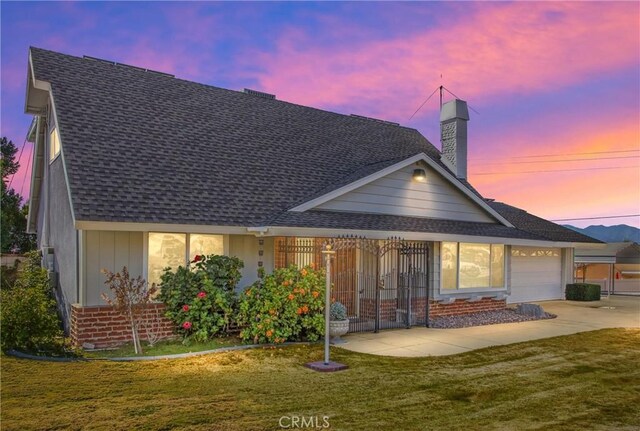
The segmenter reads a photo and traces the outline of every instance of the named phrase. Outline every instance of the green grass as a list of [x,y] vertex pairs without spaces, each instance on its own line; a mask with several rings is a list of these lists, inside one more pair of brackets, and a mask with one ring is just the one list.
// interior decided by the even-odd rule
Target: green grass
[[[201,343],[195,343],[183,344],[181,340],[175,340],[158,342],[152,347],[143,344],[143,356],[154,356],[178,354],[192,352],[198,352],[236,345],[243,344],[241,340],[237,338],[220,338]],[[128,344],[116,349],[93,351],[85,351],[82,355],[88,358],[107,358],[130,357],[136,356],[134,348],[132,344]]]
[[322,358],[322,346],[313,345],[247,350],[182,359],[137,363],[90,362],[58,363],[36,362],[2,356],[2,430],[52,429],[143,430],[278,430],[280,416],[328,416],[331,429],[344,430],[638,430],[640,426],[640,329],[608,329],[598,331],[479,350],[449,357],[409,358],[378,357],[334,349],[332,358],[351,366],[347,371],[329,374],[318,373],[302,367],[303,363]]

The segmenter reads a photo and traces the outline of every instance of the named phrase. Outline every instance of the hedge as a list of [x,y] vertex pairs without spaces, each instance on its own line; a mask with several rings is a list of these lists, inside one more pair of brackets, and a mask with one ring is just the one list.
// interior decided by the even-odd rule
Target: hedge
[[567,300],[582,301],[597,301],[601,299],[601,288],[598,284],[578,283],[568,284],[566,286],[565,296]]

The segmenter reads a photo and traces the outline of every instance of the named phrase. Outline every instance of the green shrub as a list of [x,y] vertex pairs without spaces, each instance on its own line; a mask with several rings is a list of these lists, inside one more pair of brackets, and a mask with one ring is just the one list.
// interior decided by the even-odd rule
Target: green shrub
[[204,342],[216,335],[227,332],[233,316],[233,311],[236,305],[236,295],[234,290],[241,277],[240,269],[244,266],[242,261],[236,257],[212,255],[208,256],[197,256],[188,268],[181,266],[174,272],[166,268],[161,278],[161,292],[159,297],[166,305],[167,309],[166,316],[176,324],[177,332],[187,339],[192,339],[198,342]]
[[566,287],[565,296],[567,300],[584,301],[597,301],[601,299],[601,287],[595,284],[579,283],[575,283],[573,284],[567,284]]
[[347,312],[346,308],[342,303],[338,302],[333,302],[330,306],[330,320],[337,321],[342,321],[347,319]]
[[16,260],[13,266],[6,266],[4,265],[0,266],[0,289],[9,289],[14,286],[17,279],[19,262],[20,261]]
[[42,351],[57,352],[63,350],[63,342],[60,321],[56,309],[56,303],[52,295],[46,270],[40,266],[40,255],[38,251],[28,253],[27,258],[18,273],[14,286],[9,289],[2,289],[0,293],[0,300],[2,311],[0,319],[2,329],[1,344],[3,350],[16,349],[27,352],[38,353]]
[[238,322],[243,328],[240,335],[243,340],[258,343],[282,343],[286,341],[317,340],[324,334],[324,304],[325,276],[323,270],[315,270],[310,265],[299,270],[295,265],[288,268],[274,270],[274,274],[268,275],[244,291],[240,298],[238,310]]

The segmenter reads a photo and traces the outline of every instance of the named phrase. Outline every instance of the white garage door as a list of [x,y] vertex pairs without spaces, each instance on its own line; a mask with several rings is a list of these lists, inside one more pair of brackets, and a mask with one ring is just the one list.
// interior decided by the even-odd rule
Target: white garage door
[[563,295],[561,267],[561,248],[520,247],[513,246],[511,254],[511,292],[507,302],[514,303],[556,299],[561,299]]

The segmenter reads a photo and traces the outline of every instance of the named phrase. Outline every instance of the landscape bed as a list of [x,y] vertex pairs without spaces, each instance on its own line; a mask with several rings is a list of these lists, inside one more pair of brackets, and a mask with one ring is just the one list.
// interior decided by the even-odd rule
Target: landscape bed
[[448,357],[414,358],[381,357],[334,349],[332,359],[348,364],[349,370],[331,374],[317,373],[303,367],[303,363],[322,358],[322,347],[316,345],[257,349],[209,355],[185,359],[138,363],[89,362],[50,363],[2,357],[2,430],[60,429],[127,429],[252,430],[279,429],[280,418],[296,416],[327,418],[332,429],[353,430],[377,429],[384,430],[445,429],[449,430],[490,429],[543,429],[566,430],[602,429],[631,430],[640,427],[637,405],[640,388],[640,329],[607,329],[597,331],[484,349]]

